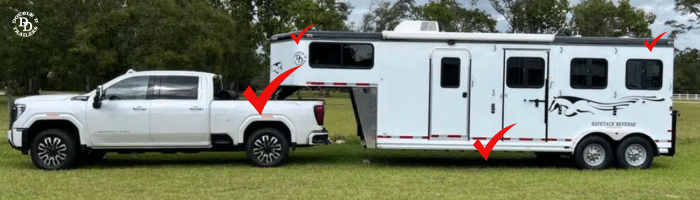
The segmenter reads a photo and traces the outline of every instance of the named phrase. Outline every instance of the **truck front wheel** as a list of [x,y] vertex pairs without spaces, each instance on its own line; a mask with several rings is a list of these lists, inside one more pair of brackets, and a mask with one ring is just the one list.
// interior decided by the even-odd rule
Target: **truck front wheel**
[[287,156],[289,151],[289,144],[287,139],[279,130],[272,128],[263,128],[254,132],[248,139],[246,143],[246,150],[248,158],[256,165],[262,167],[279,166]]
[[73,167],[77,160],[78,155],[78,143],[76,139],[70,135],[64,130],[58,129],[47,129],[38,134],[33,140],[30,146],[30,155],[33,162],[38,168],[49,170],[67,169]]

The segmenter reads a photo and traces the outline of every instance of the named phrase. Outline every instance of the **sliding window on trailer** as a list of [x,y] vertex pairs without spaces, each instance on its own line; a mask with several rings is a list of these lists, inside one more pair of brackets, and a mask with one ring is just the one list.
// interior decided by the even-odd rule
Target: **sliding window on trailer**
[[372,69],[374,62],[374,46],[370,43],[340,43],[318,42],[312,42],[309,46],[309,66],[312,68],[326,68],[349,69]]

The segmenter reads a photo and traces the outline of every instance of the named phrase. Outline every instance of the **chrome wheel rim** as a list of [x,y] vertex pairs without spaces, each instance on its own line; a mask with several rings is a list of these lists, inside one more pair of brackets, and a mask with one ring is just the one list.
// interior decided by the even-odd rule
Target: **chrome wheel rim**
[[66,156],[67,147],[64,141],[57,137],[47,137],[39,143],[37,150],[37,156],[41,162],[48,166],[55,166],[60,164],[66,159],[67,155]]
[[629,146],[628,146],[625,151],[625,159],[630,165],[634,166],[638,166],[642,165],[645,161],[647,155],[645,149],[639,144],[633,144]]
[[583,155],[584,160],[588,165],[595,166],[602,164],[605,158],[605,154],[604,150],[602,146],[598,144],[590,144],[584,148]]
[[257,160],[264,163],[271,163],[276,160],[281,156],[282,146],[279,139],[277,137],[268,135],[264,135],[261,137],[256,139],[254,143],[253,153]]

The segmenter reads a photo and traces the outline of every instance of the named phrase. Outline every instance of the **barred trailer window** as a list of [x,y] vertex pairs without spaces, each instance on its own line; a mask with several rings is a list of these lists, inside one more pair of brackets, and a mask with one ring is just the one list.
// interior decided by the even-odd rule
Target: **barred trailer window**
[[329,68],[352,69],[371,69],[374,63],[373,50],[373,45],[368,43],[336,43],[314,42],[309,45],[309,66],[313,68]]
[[626,68],[626,88],[634,90],[656,90],[661,89],[662,85],[662,74],[663,65],[661,61],[659,60],[632,59],[627,61]]
[[603,89],[607,87],[608,71],[608,64],[607,60],[603,59],[583,58],[576,58],[571,60],[570,81],[570,87],[577,89]]

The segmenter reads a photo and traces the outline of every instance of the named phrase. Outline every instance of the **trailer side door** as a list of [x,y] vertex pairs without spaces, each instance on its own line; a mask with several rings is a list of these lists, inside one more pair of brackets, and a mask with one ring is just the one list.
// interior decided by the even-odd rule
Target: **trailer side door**
[[468,135],[468,122],[470,70],[470,56],[469,51],[462,49],[437,49],[432,52],[431,58],[430,83],[430,112],[429,123],[431,139],[459,139],[457,138],[467,139]]
[[548,70],[548,60],[549,54],[547,50],[505,50],[504,65],[503,100],[503,128],[512,124],[517,124],[504,135],[504,140],[535,141],[540,141],[546,138],[547,92],[548,82],[547,78]]

